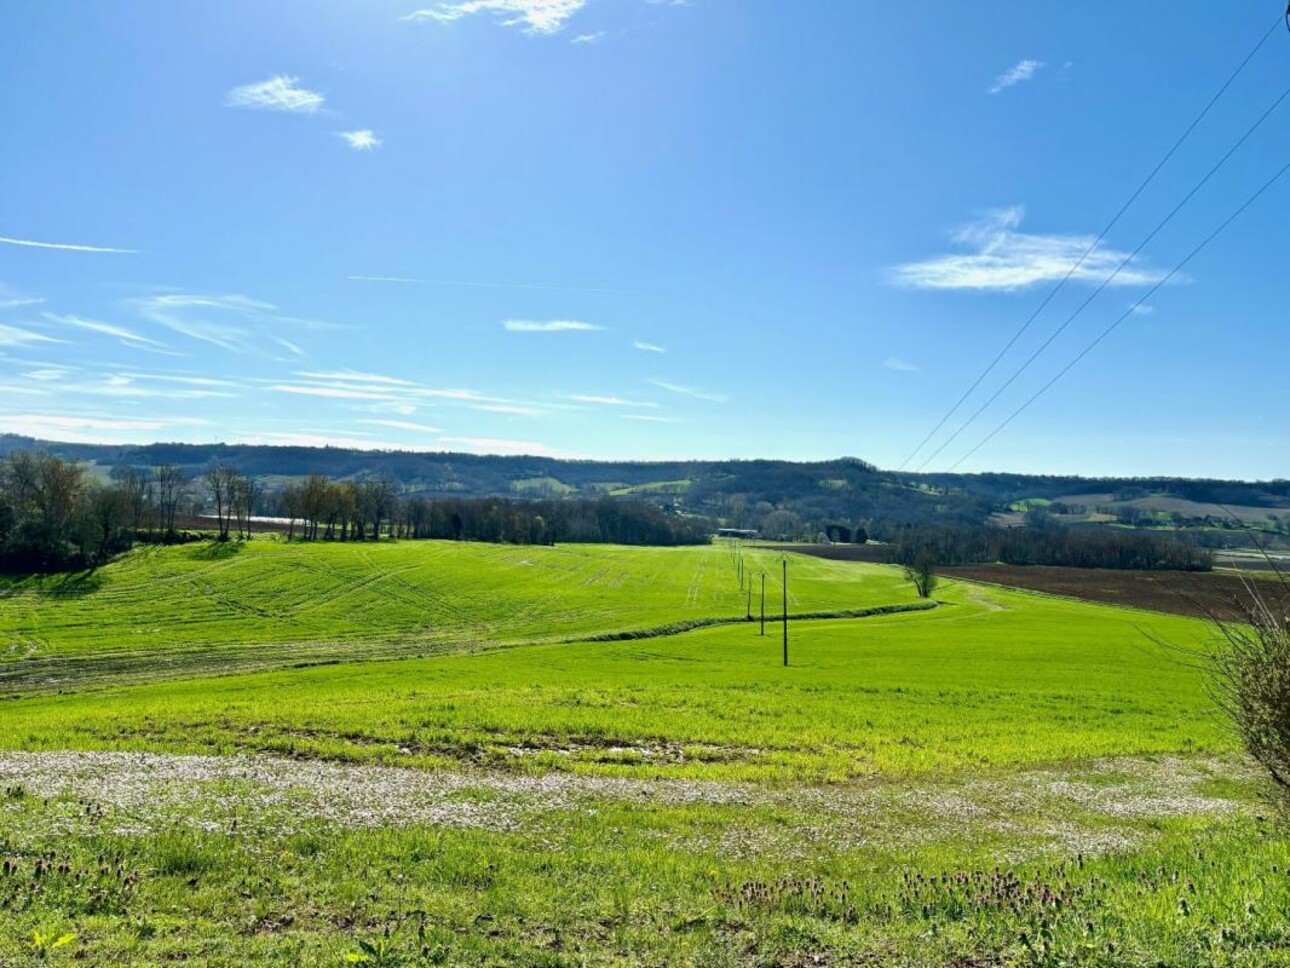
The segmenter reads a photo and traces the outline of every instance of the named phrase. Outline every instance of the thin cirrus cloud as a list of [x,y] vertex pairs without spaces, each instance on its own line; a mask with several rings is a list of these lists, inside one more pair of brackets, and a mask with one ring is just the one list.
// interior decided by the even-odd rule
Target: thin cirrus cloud
[[524,402],[491,395],[472,389],[430,387],[393,377],[349,371],[320,372],[316,371],[302,371],[295,374],[295,379],[272,382],[268,388],[274,392],[295,395],[365,403],[372,409],[390,410],[403,415],[415,413],[419,408],[444,403],[479,411],[524,416],[536,416],[546,412],[541,408]]
[[574,44],[587,45],[598,44],[606,35],[606,31],[597,31],[595,32],[580,34],[572,38],[570,42]]
[[631,344],[635,349],[646,352],[661,354],[666,353],[666,348],[646,341],[636,340]]
[[85,381],[73,381],[61,380],[57,388],[60,395],[75,395],[135,400],[146,399],[175,400],[201,400],[221,398],[234,398],[236,394],[225,390],[176,386],[158,387],[141,384],[138,377],[129,374],[117,373],[104,378]]
[[648,381],[655,386],[674,394],[715,403],[726,403],[730,399],[726,395],[657,379],[652,379]]
[[485,412],[517,416],[533,417],[545,415],[547,411],[538,407],[514,404],[479,404],[473,406],[472,409]]
[[454,0],[450,3],[445,0],[429,7],[416,10],[400,19],[413,22],[425,22],[432,21],[449,24],[475,14],[489,14],[499,17],[499,24],[506,27],[517,27],[532,35],[549,35],[560,31],[566,23],[586,5],[587,0]]
[[1121,286],[1151,285],[1162,281],[1167,273],[1141,265],[1141,261],[1085,235],[1033,234],[1019,231],[1025,208],[1017,206],[992,212],[952,233],[953,240],[973,251],[940,256],[895,267],[891,276],[896,284],[916,289],[939,290],[1013,291],[1041,283],[1065,279],[1069,273],[1070,281]]
[[315,114],[323,107],[326,98],[321,93],[298,86],[298,78],[286,75],[277,75],[266,80],[236,87],[228,92],[225,103],[231,107],[261,110],[270,110],[301,114]]
[[532,441],[481,437],[452,436],[440,438],[440,444],[463,446],[477,453],[505,455],[542,456],[561,458],[576,458],[581,456],[570,452],[558,450],[544,444]]
[[658,404],[651,401],[638,401],[610,395],[575,394],[567,398],[578,403],[599,406],[657,409]]
[[680,418],[654,415],[640,414],[620,414],[620,419],[642,422],[675,424],[683,422]]
[[58,343],[63,341],[23,328],[0,323],[0,346],[20,346],[35,343]]
[[284,350],[292,356],[301,356],[305,353],[295,342],[280,335],[283,329],[298,330],[337,329],[336,324],[286,315],[274,304],[237,294],[163,293],[124,300],[125,304],[144,319],[196,341],[239,354],[267,354]]
[[442,428],[412,421],[376,419],[358,420],[359,424],[377,426],[411,432],[424,433],[440,433]]
[[0,433],[9,433],[73,443],[120,443],[135,440],[142,436],[151,436],[170,427],[203,426],[208,422],[195,418],[135,419],[81,415],[30,413],[0,415]]
[[131,254],[136,254],[137,250],[111,247],[41,241],[10,237],[0,237],[0,243],[23,247],[90,253]]
[[588,287],[496,282],[464,281],[436,279],[427,279],[396,276],[350,275],[345,278],[352,281],[473,288],[487,288],[568,292],[619,293],[624,293],[628,290],[599,287]]
[[598,331],[604,327],[586,322],[571,320],[534,321],[530,320],[508,320],[503,323],[504,329],[510,332],[545,333],[566,332]]
[[1023,59],[1007,71],[997,77],[987,91],[991,94],[997,94],[1016,85],[1032,80],[1039,70],[1047,66],[1044,62],[1032,59]]
[[898,372],[920,372],[919,367],[899,357],[892,356],[885,359],[882,365],[887,369]]
[[361,151],[371,151],[384,143],[371,129],[360,129],[362,130],[336,132],[337,136],[343,139],[351,149]]
[[12,309],[42,304],[46,301],[40,297],[36,297],[4,283],[0,283],[0,309]]
[[137,348],[165,349],[165,344],[118,325],[68,314],[62,315],[51,313],[43,313],[44,318],[56,324],[114,338],[125,345]]
[[355,436],[325,432],[279,432],[266,431],[254,433],[239,434],[236,439],[240,444],[318,448],[341,448],[363,451],[407,451],[411,449],[408,443],[373,439],[365,435]]

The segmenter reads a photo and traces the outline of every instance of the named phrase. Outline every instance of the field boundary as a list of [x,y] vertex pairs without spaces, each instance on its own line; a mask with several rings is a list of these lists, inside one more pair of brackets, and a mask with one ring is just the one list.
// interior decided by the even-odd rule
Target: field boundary
[[[714,617],[690,620],[642,629],[626,630],[561,640],[560,644],[630,641],[673,636],[705,628],[745,624],[757,624],[759,618],[737,617]],[[932,601],[871,607],[867,608],[810,612],[789,615],[789,621],[864,618],[911,612],[931,611],[945,603]],[[772,618],[768,616],[766,624],[782,624],[782,616]]]

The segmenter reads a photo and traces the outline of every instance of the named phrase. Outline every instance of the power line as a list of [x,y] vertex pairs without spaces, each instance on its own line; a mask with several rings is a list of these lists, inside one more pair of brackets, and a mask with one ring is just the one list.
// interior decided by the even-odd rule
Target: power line
[[1290,94],[1289,86],[1281,94],[1227,151],[1219,160],[1187,194],[1117,266],[1079,306],[1062,323],[964,423],[936,448],[916,469],[920,472],[956,439],[1020,377],[1119,274],[1190,201],[1226,163]]
[[947,472],[952,472],[998,434],[1106,339],[1126,319],[1133,314],[1162,287],[1198,255],[1220,234],[1278,181],[1290,168],[1290,163],[1287,163],[1214,230],[1162,279],[1107,327],[1075,357],[1054,376],[984,438],[952,465]]
[[[942,428],[1001,361],[1088,258],[1104,240],[1106,236],[1188,138],[1273,34],[1282,21],[1278,18],[1213,96],[1089,246],[1015,333],[996,356],[932,429],[896,469],[902,471]],[[1290,28],[1290,4],[1284,17],[1286,24]]]

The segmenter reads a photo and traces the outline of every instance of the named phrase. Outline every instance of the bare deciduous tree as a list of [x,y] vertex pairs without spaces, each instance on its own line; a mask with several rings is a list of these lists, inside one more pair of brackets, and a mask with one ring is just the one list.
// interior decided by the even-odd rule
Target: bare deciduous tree
[[174,535],[176,513],[187,489],[188,479],[181,467],[163,463],[153,468],[153,477],[155,482],[157,503],[160,520],[159,525],[167,535]]

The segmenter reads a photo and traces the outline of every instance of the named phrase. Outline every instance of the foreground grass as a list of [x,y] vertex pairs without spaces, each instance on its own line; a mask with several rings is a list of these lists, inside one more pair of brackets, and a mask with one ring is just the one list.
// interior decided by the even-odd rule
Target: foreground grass
[[[245,543],[141,549],[91,574],[0,580],[0,687],[21,690],[164,676],[195,675],[314,662],[450,652],[523,643],[563,641],[744,617],[748,605],[726,546],[666,549],[605,546],[518,547],[450,542],[358,544],[302,544],[263,539]],[[788,606],[793,613],[854,610],[915,603],[915,593],[896,571],[794,557]],[[780,602],[778,558],[766,552],[747,554],[748,567],[768,569],[767,595],[774,607]]]
[[[734,852],[711,834],[748,822],[734,806],[598,802],[510,832],[434,827],[350,829],[305,820],[274,829],[243,810],[235,822],[171,825],[143,835],[91,801],[68,803],[12,794],[0,817],[5,863],[0,876],[0,945],[13,965],[37,961],[20,947],[37,932],[77,936],[61,956],[96,964],[341,965],[366,942],[386,964],[515,965],[691,965],[1128,966],[1266,966],[1287,964],[1288,845],[1253,819],[1157,819],[1147,846],[1100,855],[1043,856],[1000,865],[998,841],[935,840],[901,850],[874,846],[802,857]],[[802,822],[783,807],[758,818],[762,830]]]

